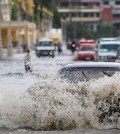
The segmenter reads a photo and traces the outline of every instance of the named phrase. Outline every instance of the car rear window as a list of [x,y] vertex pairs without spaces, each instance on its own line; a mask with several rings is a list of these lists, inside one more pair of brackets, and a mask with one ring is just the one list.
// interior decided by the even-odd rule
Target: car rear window
[[93,46],[80,46],[80,50],[83,51],[94,51],[95,50]]
[[37,44],[37,46],[53,46],[53,42],[51,41],[41,41],[40,43],[40,40]]
[[105,76],[111,77],[113,75],[117,72],[120,71],[120,69],[118,68],[101,67],[103,68],[96,67],[98,68],[94,67],[90,68],[92,67],[87,68],[89,67],[85,67],[83,68],[63,68],[62,71],[61,69],[59,73],[61,78],[64,79],[65,79],[71,82],[77,82],[88,81],[93,79],[97,79],[101,78]]
[[117,51],[117,50],[120,46],[120,44],[101,44],[100,46],[100,50],[103,51]]

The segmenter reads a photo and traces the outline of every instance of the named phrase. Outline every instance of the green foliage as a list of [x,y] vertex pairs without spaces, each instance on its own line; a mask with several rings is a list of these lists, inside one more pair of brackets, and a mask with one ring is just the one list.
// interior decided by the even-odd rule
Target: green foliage
[[[61,16],[57,11],[56,6],[56,0],[34,0],[35,6],[35,13],[36,15],[38,11],[37,10],[38,6],[43,7],[45,7],[49,10],[53,12],[53,27],[56,28],[60,28],[61,26],[60,22],[61,24],[60,20]],[[36,17],[38,16],[35,16],[36,19],[35,19],[37,22],[37,18]]]
[[12,20],[17,20],[17,17],[18,9],[16,4],[15,3],[12,7],[12,12],[11,16]]
[[12,2],[16,3],[16,0],[12,0]]
[[101,26],[99,32],[98,30],[98,34],[102,37],[109,37],[113,36],[113,27],[111,25],[105,24]]
[[14,48],[16,48],[18,44],[18,41],[12,41],[12,44]]
[[83,24],[75,23],[74,24],[72,23],[70,24],[68,24],[67,27],[67,38],[70,39],[76,39],[85,38],[89,39],[93,38],[93,35],[91,31],[89,30],[87,26]]
[[55,1],[53,0],[34,0],[35,5],[42,7],[46,7],[47,9],[52,10],[53,9],[52,5],[52,1]]
[[91,39],[97,39],[101,37],[113,37],[117,34],[114,33],[116,33],[114,28],[110,25],[109,24],[105,24],[101,25],[101,26],[98,31],[95,32],[90,30],[87,26],[88,25],[82,24],[68,24],[67,27],[67,38],[70,39],[74,39],[74,38],[78,39],[82,38]]
[[54,11],[53,22],[53,27],[56,28],[60,28],[61,26],[60,18],[61,18],[60,14],[56,11]]

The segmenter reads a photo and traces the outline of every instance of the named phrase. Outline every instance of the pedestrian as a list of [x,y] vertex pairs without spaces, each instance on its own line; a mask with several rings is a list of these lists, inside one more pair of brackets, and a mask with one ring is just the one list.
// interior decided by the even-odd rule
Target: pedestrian
[[74,54],[74,53],[76,50],[76,42],[73,40],[71,44],[71,50],[73,54]]
[[22,44],[23,52],[26,52],[27,50],[27,45],[24,41]]
[[57,44],[58,48],[58,54],[60,55],[62,52],[62,46],[61,42],[58,42],[58,46]]
[[28,50],[26,51],[27,55],[26,53],[24,61],[25,67],[26,74],[28,72],[32,72],[31,65],[31,61],[30,50]]

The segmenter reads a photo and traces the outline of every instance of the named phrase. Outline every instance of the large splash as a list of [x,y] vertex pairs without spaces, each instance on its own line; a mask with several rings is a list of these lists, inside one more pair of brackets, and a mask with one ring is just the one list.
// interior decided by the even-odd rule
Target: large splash
[[65,130],[77,128],[90,128],[103,129],[116,128],[120,128],[120,81],[119,83],[120,78],[120,74],[116,74],[111,78],[106,77],[96,80],[92,80],[88,82],[84,82],[76,84],[71,84],[66,82],[62,82],[56,79],[52,79],[51,81],[42,83],[37,83],[30,87],[27,91],[19,93],[18,91],[10,90],[11,91],[6,90],[2,90],[0,96],[0,125],[5,126],[11,128],[27,128],[45,130]]

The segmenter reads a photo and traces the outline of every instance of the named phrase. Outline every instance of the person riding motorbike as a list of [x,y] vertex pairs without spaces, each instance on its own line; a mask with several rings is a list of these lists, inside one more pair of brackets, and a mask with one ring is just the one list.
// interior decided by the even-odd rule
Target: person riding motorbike
[[76,50],[76,42],[73,40],[71,44],[71,50],[73,54]]

